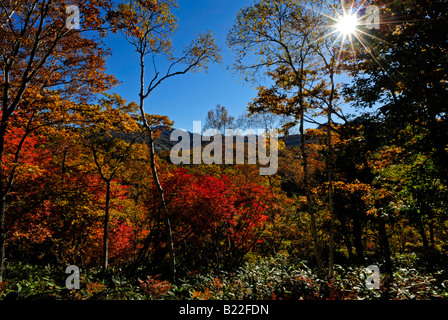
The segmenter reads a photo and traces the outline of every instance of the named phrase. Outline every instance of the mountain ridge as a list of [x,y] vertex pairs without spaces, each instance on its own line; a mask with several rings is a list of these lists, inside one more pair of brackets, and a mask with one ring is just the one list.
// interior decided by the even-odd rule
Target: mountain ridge
[[[154,139],[154,143],[156,152],[170,151],[172,147],[179,143],[182,140],[176,141],[171,141],[170,137],[175,128],[168,128],[164,127],[162,128],[156,128],[155,131],[160,132],[160,135]],[[286,147],[292,147],[299,146],[301,140],[299,134],[294,134],[292,135],[282,136],[278,139],[284,141]],[[126,141],[133,141],[136,137],[136,135],[131,133],[114,132],[112,136],[120,138]],[[193,133],[189,131],[185,130],[184,131],[188,132],[190,140],[190,147],[194,146],[193,145],[193,139],[197,133]],[[136,142],[141,143],[145,142],[148,144],[149,142],[147,138],[142,136],[138,138]],[[206,146],[209,142],[203,140],[204,135],[200,135],[201,146]],[[223,144],[225,143],[223,139]]]

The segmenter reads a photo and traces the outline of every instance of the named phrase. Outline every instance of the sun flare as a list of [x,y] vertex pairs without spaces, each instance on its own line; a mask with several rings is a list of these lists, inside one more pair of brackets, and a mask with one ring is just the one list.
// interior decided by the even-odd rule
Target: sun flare
[[345,15],[341,16],[339,20],[337,21],[336,28],[342,35],[347,36],[351,35],[355,33],[356,33],[359,22],[356,14],[343,14]]
[[[375,6],[365,6],[366,0],[362,0],[359,7],[355,7],[355,1],[352,1],[350,6],[345,5],[348,0],[340,0],[340,6],[330,6],[330,11],[321,10],[316,12],[327,18],[330,23],[326,25],[328,32],[318,39],[321,40],[328,38],[334,38],[332,48],[339,48],[339,53],[337,59],[340,60],[343,54],[350,53],[355,56],[358,50],[365,50],[376,62],[383,70],[386,70],[375,56],[371,49],[368,47],[369,43],[368,39],[375,39],[379,41],[383,41],[382,39],[367,30],[374,28],[379,30],[379,9]],[[371,27],[373,21],[376,26]],[[378,11],[375,17],[375,10]],[[354,46],[357,42],[359,46]]]

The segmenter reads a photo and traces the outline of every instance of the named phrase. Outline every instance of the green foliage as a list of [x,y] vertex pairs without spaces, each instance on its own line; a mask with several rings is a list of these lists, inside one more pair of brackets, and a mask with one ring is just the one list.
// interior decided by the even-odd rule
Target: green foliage
[[[331,300],[338,299],[363,300],[380,299],[388,291],[390,299],[448,299],[448,279],[443,280],[440,276],[443,272],[442,268],[434,273],[428,274],[417,267],[399,268],[394,274],[394,278],[388,290],[381,283],[380,290],[374,290],[368,289],[366,284],[369,274],[364,267],[335,265],[334,281],[329,281],[320,275],[317,270],[309,268],[304,262],[294,263],[286,255],[278,255],[271,258],[263,258],[247,263],[234,272],[218,272],[207,274],[194,274],[185,279],[181,280],[181,284],[173,287],[170,291],[170,298],[177,299],[226,299],[237,300],[241,299],[262,300],[283,299],[294,300]],[[413,255],[399,255],[395,261],[397,263],[409,263],[405,259],[413,259]],[[384,282],[384,275],[379,281]]]
[[8,282],[3,282],[0,287],[0,299],[29,300],[58,300],[62,299],[67,300],[114,300],[118,299],[123,300],[136,300],[145,299],[147,296],[138,284],[138,280],[127,276],[121,268],[115,267],[110,268],[107,273],[97,269],[80,269],[80,290],[74,289],[70,290],[66,288],[65,281],[69,275],[65,273],[65,266],[60,266],[48,265],[44,266],[40,265],[31,265],[18,262],[9,262],[7,265],[6,274],[8,278]]
[[141,269],[131,273],[113,266],[105,273],[98,269],[81,269],[80,290],[68,290],[65,286],[66,275],[63,268],[52,266],[29,265],[18,262],[10,262],[7,267],[7,274],[9,281],[0,285],[0,299],[27,299],[116,300],[166,299],[219,300],[339,300],[370,300],[381,299],[387,291],[390,299],[409,300],[434,299],[448,299],[448,274],[441,266],[437,266],[430,272],[421,264],[422,258],[415,254],[407,254],[397,255],[394,260],[396,267],[389,289],[384,286],[384,274],[380,280],[380,290],[371,290],[367,288],[366,281],[369,275],[363,266],[347,266],[335,265],[334,281],[329,281],[315,269],[308,267],[305,261],[295,262],[288,256],[280,254],[270,258],[254,257],[236,270],[232,271],[215,270],[208,273],[191,273],[176,284],[171,284],[157,276],[137,276],[145,272]]
[[48,265],[44,266],[30,265],[19,262],[8,264],[6,272],[9,280],[3,283],[0,293],[0,298],[15,297],[21,298],[38,299],[46,298],[49,299],[55,299],[57,295],[63,288],[63,284],[57,281],[53,278],[57,271],[54,266]]

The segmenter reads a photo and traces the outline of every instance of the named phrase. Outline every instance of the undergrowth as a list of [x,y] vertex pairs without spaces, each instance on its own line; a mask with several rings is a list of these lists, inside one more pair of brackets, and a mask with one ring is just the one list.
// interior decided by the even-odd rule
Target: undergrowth
[[100,270],[80,270],[80,289],[67,290],[65,283],[67,276],[64,267],[48,265],[44,266],[30,265],[18,262],[8,262],[6,271],[7,281],[0,284],[0,299],[104,300],[180,299],[251,300],[304,300],[345,299],[357,300],[362,299],[448,299],[448,275],[445,268],[432,264],[429,269],[416,254],[396,255],[394,262],[395,269],[391,278],[381,274],[379,290],[369,289],[366,284],[369,274],[364,266],[346,266],[336,265],[334,279],[330,281],[316,270],[312,269],[304,262],[293,262],[284,255],[267,258],[252,259],[239,268],[230,272],[219,270],[208,273],[192,272],[173,285],[159,275],[138,276],[139,272],[131,274],[120,268],[111,268],[105,273]]

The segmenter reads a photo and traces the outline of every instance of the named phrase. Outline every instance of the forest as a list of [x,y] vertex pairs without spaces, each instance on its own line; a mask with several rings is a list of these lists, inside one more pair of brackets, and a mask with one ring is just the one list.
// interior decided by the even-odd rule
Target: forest
[[[337,0],[256,0],[240,8],[228,30],[226,44],[217,43],[212,32],[205,30],[180,51],[172,41],[177,28],[177,0],[2,0],[0,10],[0,300],[422,300],[446,300],[448,296],[448,5],[446,0],[349,1]],[[248,162],[249,149],[235,149],[232,156],[245,158],[242,162],[207,161],[175,163],[172,159],[176,142],[168,137],[176,127],[170,109],[164,114],[151,114],[151,97],[163,85],[186,74],[204,73],[211,65],[222,64],[221,48],[224,44],[233,53],[233,64],[225,66],[237,80],[256,86],[256,94],[240,116],[232,113],[218,101],[203,113],[204,129],[216,130],[210,141],[221,139],[229,130],[264,129],[256,144],[273,145],[272,129],[279,131],[275,174],[259,174],[265,165],[258,154],[257,163]],[[128,101],[113,90],[121,80],[106,70],[106,61],[113,53],[104,43],[112,35],[122,37],[137,58],[135,101]],[[212,141],[195,147],[206,150]],[[228,1],[231,6],[241,5],[238,1]]]

